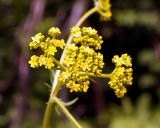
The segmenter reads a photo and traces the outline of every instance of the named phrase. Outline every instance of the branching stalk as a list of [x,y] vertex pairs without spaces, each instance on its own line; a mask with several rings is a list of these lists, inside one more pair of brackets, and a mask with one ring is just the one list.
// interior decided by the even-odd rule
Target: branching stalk
[[57,97],[52,97],[51,100],[51,102],[55,102],[62,110],[71,122],[78,128],[83,128],[81,126],[72,115],[62,103]]

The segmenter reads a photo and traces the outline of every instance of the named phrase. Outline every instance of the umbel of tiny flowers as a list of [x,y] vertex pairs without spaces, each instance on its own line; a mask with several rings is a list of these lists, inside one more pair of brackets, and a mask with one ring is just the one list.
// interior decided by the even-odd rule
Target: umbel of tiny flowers
[[95,5],[98,9],[98,13],[102,16],[102,19],[106,20],[110,20],[112,15],[111,11],[111,7],[110,0],[94,0],[95,4]]
[[31,36],[32,41],[29,44],[30,49],[35,49],[40,48],[43,52],[43,54],[39,56],[35,55],[31,56],[31,60],[30,58],[29,63],[30,64],[32,68],[37,68],[41,66],[45,66],[46,69],[50,69],[54,67],[55,65],[59,64],[57,60],[54,57],[54,56],[57,51],[57,47],[61,48],[62,50],[65,45],[63,38],[62,40],[60,40],[56,39],[57,36],[61,34],[60,29],[55,27],[53,27],[49,29],[48,32],[49,37],[45,37],[42,33],[39,33],[32,37]]
[[117,55],[114,56],[112,60],[113,63],[115,63],[115,67],[116,66],[114,70],[111,74],[110,80],[111,79],[109,82],[110,87],[115,91],[115,95],[119,98],[123,97],[124,95],[127,91],[128,90],[124,87],[127,85],[132,85],[132,74],[133,70],[132,69],[132,65],[131,60],[132,60],[130,56],[126,54],[122,54],[122,56],[120,57]]
[[60,75],[59,76],[59,81],[61,81],[64,83],[66,83],[66,86],[70,89],[70,93],[71,92],[75,91],[76,92],[80,91],[87,92],[90,82],[89,80],[90,78],[88,74],[93,73],[91,74],[96,76],[96,75],[101,73],[104,65],[103,59],[103,55],[101,53],[94,51],[97,49],[101,49],[101,45],[103,42],[102,37],[98,35],[97,31],[94,29],[90,27],[82,27],[84,28],[77,27],[73,27],[71,31],[71,33],[73,37],[73,43],[68,46],[64,60],[64,64],[66,68],[66,71],[62,71]]
[[100,49],[101,49],[101,44],[103,43],[102,36],[99,36],[97,31],[94,29],[90,27],[84,27],[82,28],[78,27],[74,27],[71,29],[71,33],[73,37],[73,43],[68,46],[66,52],[63,64],[60,64],[54,57],[55,52],[57,51],[56,48],[57,47],[63,48],[64,44],[64,40],[59,40],[55,39],[58,34],[59,36],[60,32],[61,31],[57,28],[51,27],[53,28],[49,29],[48,33],[52,38],[48,37],[44,40],[45,36],[40,33],[36,34],[33,38],[32,36],[32,42],[29,43],[30,49],[35,49],[39,47],[41,48],[44,53],[43,55],[37,56],[35,55],[31,56],[31,60],[29,60],[29,63],[33,69],[43,65],[46,67],[44,68],[51,69],[56,63],[56,66],[60,66],[62,71],[59,75],[59,77],[58,81],[61,83],[66,84],[66,85],[70,90],[70,92],[87,92],[88,88],[89,88],[90,80],[92,80],[92,77],[100,77],[109,78],[110,80],[108,84],[114,91],[116,96],[119,98],[123,97],[127,90],[125,86],[127,85],[131,85],[132,83],[132,68],[131,57],[127,54],[122,54],[121,58],[117,55],[113,56],[112,62],[115,63],[115,68],[111,74],[103,74],[102,72],[103,66],[104,68],[103,55],[99,52],[96,51]]

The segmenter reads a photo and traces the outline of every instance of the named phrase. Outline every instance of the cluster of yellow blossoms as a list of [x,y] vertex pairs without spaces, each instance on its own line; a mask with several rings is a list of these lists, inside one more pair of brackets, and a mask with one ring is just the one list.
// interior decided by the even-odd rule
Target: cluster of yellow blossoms
[[[59,75],[59,82],[63,83],[67,84],[66,85],[70,90],[70,92],[87,92],[90,83],[91,77],[99,77],[110,78],[109,84],[111,88],[115,91],[116,96],[120,98],[124,96],[124,95],[127,91],[125,87],[125,85],[131,85],[132,83],[132,68],[131,58],[128,54],[124,54],[120,57],[116,55],[114,57],[112,60],[116,67],[115,67],[114,71],[110,74],[102,74],[102,70],[104,65],[103,59],[103,55],[100,53],[95,51],[101,49],[101,45],[103,42],[102,37],[98,35],[97,31],[94,29],[90,27],[82,27],[84,28],[77,27],[73,27],[71,31],[71,33],[73,37],[73,43],[71,44],[67,47],[62,67],[63,69]],[[57,47],[61,48],[61,49],[65,46],[64,40],[59,40],[55,38],[62,33],[60,31],[58,28],[53,27],[49,29],[48,33],[49,37],[45,38],[45,36],[41,33],[36,34],[32,39],[32,40],[29,44],[30,49],[35,49],[40,48],[43,52],[43,54],[39,56],[33,55],[29,61],[29,63],[33,69],[41,66],[45,66],[45,68],[50,69],[56,65],[56,66],[60,66],[60,64],[54,57],[56,51],[57,53]]]
[[[70,90],[70,92],[74,92],[72,91],[79,92],[87,92],[87,91],[89,87],[91,77],[105,77],[110,78],[109,84],[112,89],[114,90],[117,97],[123,97],[124,95],[127,91],[125,87],[125,85],[131,85],[132,83],[132,68],[131,57],[126,54],[124,54],[120,57],[116,55],[114,57],[112,60],[116,67],[112,73],[108,75],[104,74],[102,74],[102,70],[104,65],[103,59],[103,55],[100,53],[95,51],[101,49],[101,45],[103,42],[102,37],[98,35],[97,31],[96,30],[91,28],[92,27],[85,27],[81,28],[77,27],[73,27],[71,31],[71,33],[73,37],[73,43],[68,46],[66,52],[62,67],[64,67],[64,70],[60,73],[59,77],[59,81],[63,83],[66,83],[66,85]],[[43,52],[43,54],[39,56],[33,55],[29,61],[29,63],[33,69],[41,66],[45,66],[45,68],[50,69],[56,65],[57,66],[58,66],[57,61],[54,57],[56,51],[57,53],[57,47],[61,48],[61,49],[65,46],[64,40],[59,40],[55,38],[61,33],[59,29],[54,27],[53,27],[49,29],[48,34],[50,37],[45,38],[45,36],[41,33],[36,34],[32,39],[32,40],[29,44],[30,49],[35,49],[40,48]]]
[[75,91],[76,92],[81,91],[86,92],[88,89],[90,83],[88,74],[91,73],[95,75],[100,74],[101,74],[103,66],[104,66],[103,57],[103,55],[102,54],[98,52],[97,54],[95,51],[95,49],[100,49],[103,41],[102,42],[102,37],[98,35],[96,30],[91,28],[92,27],[83,27],[82,29],[78,27],[73,27],[71,31],[71,33],[73,37],[73,43],[68,46],[64,60],[64,63],[63,63],[67,68],[67,70],[60,73],[59,80],[67,83],[66,85],[70,90],[71,92]]
[[65,45],[64,40],[59,40],[55,38],[62,33],[60,32],[59,28],[53,27],[49,29],[48,33],[49,37],[44,38],[46,37],[41,33],[36,34],[35,36],[31,38],[32,40],[29,44],[30,49],[35,49],[40,48],[42,50],[43,54],[39,56],[35,55],[31,56],[31,60],[30,58],[29,63],[30,64],[32,68],[36,68],[41,66],[45,66],[46,69],[50,69],[54,67],[56,63],[56,58],[55,60],[54,56],[57,51],[57,47],[61,48],[62,50]]
[[85,46],[92,47],[97,50],[100,49],[101,49],[101,44],[103,43],[102,36],[100,36],[98,35],[96,30],[91,28],[92,27],[83,27],[82,29],[79,27],[73,27],[71,31],[72,36],[74,37],[73,40],[75,44],[79,44]]
[[120,98],[124,96],[124,95],[127,91],[127,88],[126,90],[125,85],[132,85],[132,73],[133,71],[131,67],[132,67],[131,58],[130,56],[126,54],[122,54],[122,56],[120,57],[117,55],[116,55],[113,57],[112,62],[115,63],[116,68],[114,70],[111,74],[111,78],[110,79],[109,84],[112,89],[114,89],[116,96]]
[[[123,97],[127,90],[124,86],[132,84],[132,68],[131,57],[126,54],[122,54],[122,56],[115,55],[112,60],[113,63],[115,63],[115,68],[111,74],[103,74],[102,71],[104,65],[103,58],[102,54],[96,51],[101,49],[101,44],[103,43],[102,36],[99,36],[97,31],[90,27],[73,27],[71,30],[71,34],[73,38],[73,42],[67,46],[64,59],[62,64],[53,57],[57,51],[57,47],[63,49],[65,43],[63,39],[61,40],[56,39],[57,36],[61,34],[59,28],[51,27],[48,32],[49,37],[45,37],[42,33],[39,33],[34,36],[29,44],[30,49],[35,49],[39,48],[42,50],[43,54],[39,56],[35,55],[31,56],[29,63],[32,68],[36,68],[42,66],[43,66],[47,69],[51,69],[55,66],[60,66],[61,70],[58,79],[59,82],[66,85],[70,90],[70,92],[87,92],[88,88],[89,88],[90,80],[92,80],[92,77],[98,77],[109,78],[110,80],[108,84],[114,91],[116,96],[120,98]],[[95,0],[95,5],[98,10],[99,14],[101,15],[104,20],[110,20],[112,14],[110,9],[111,7],[110,0]]]
[[110,20],[112,15],[111,11],[111,7],[110,0],[94,0],[95,2],[95,6],[98,7],[98,11],[100,15],[101,15],[104,20]]

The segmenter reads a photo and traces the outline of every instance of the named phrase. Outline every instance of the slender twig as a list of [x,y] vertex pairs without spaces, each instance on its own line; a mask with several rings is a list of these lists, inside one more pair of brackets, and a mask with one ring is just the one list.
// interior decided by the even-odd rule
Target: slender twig
[[77,128],[83,128],[81,126],[72,115],[62,103],[57,97],[52,97],[51,100],[51,102],[55,102],[62,110],[66,115],[68,118],[68,120],[69,118],[72,123],[73,121],[73,125],[74,123]]
[[80,72],[80,75],[86,75],[92,77],[106,78],[111,78],[112,74],[96,74],[92,73]]
[[53,57],[53,60],[56,65],[60,67],[60,69],[64,70],[65,72],[66,69],[58,60]]

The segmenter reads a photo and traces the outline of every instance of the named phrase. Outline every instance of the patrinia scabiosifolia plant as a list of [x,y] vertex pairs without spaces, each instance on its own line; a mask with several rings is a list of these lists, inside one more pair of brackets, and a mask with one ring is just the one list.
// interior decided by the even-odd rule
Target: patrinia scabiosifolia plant
[[[48,128],[50,120],[51,114],[52,104],[55,103],[59,106],[71,121],[79,128],[81,128],[81,126],[69,112],[66,108],[61,100],[57,98],[57,93],[59,92],[62,85],[66,85],[67,88],[69,88],[70,92],[87,92],[88,88],[89,88],[90,82],[94,77],[106,78],[110,80],[108,84],[114,91],[116,96],[119,98],[123,97],[127,91],[125,85],[132,85],[132,68],[131,57],[125,53],[120,56],[116,55],[113,57],[112,62],[115,63],[115,69],[109,74],[101,73],[104,66],[103,56],[99,51],[103,42],[102,38],[94,28],[90,27],[80,27],[83,22],[91,15],[96,12],[98,12],[104,20],[110,20],[112,15],[110,8],[111,8],[110,0],[94,0],[95,6],[83,15],[77,23],[76,25],[71,28],[71,33],[66,43],[63,39],[58,39],[58,37],[61,33],[60,29],[56,27],[53,27],[48,30],[48,34],[47,36],[40,33],[36,34],[35,36],[31,37],[32,41],[29,44],[30,49],[35,49],[39,48],[42,50],[42,54],[38,56],[36,55],[31,56],[29,63],[32,68],[37,68],[43,66],[47,69],[51,71],[55,70],[54,78],[52,85],[52,89],[45,113],[43,124],[43,128]],[[64,48],[60,61],[53,57],[59,48],[62,49]]]

